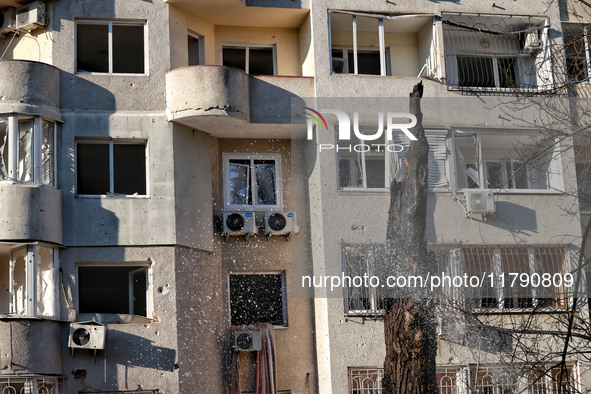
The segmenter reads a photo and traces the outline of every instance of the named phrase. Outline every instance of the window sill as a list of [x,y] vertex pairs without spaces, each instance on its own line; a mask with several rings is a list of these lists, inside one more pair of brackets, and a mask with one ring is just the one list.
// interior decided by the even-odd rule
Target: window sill
[[59,321],[59,319],[55,317],[51,316],[46,316],[24,315],[14,314],[4,313],[0,313],[0,320],[46,320]]
[[280,212],[285,210],[281,207],[276,205],[267,207],[261,206],[242,206],[224,205],[223,211],[226,212]]
[[151,197],[148,195],[87,195],[77,194],[76,193],[75,198],[88,199],[148,199]]
[[457,189],[456,192],[461,193],[472,192],[470,191],[479,192],[477,191],[486,192],[490,192],[494,194],[526,194],[530,195],[534,194],[547,195],[561,195],[565,193],[557,190],[545,189],[489,189],[463,188],[461,189]]
[[570,311],[570,307],[548,307],[539,309],[533,308],[513,308],[509,309],[493,308],[476,308],[472,311],[477,314],[488,315],[506,315],[529,314],[545,314],[566,313]]
[[76,72],[76,75],[87,76],[123,76],[128,77],[132,76],[143,77],[149,76],[149,74],[147,73],[113,73],[91,72]]
[[[343,194],[362,194],[389,193],[391,189],[387,188],[338,188],[337,191]],[[448,194],[452,192],[447,189],[432,189],[427,192],[432,193],[442,194],[446,193]],[[471,190],[477,190],[475,189],[468,189]]]
[[151,318],[142,316],[125,314],[117,314],[95,313],[78,313],[76,320],[77,322],[94,321],[104,324],[150,324],[158,321]]

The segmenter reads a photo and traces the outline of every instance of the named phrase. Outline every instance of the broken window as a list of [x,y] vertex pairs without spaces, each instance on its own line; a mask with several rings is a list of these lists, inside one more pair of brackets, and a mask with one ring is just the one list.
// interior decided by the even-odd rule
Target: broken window
[[566,62],[566,82],[580,82],[588,79],[590,74],[591,60],[589,31],[589,27],[571,24],[564,24],[563,27]]
[[77,72],[120,73],[143,74],[145,70],[145,43],[144,38],[145,22],[93,21],[80,21],[76,23],[77,32],[76,36],[77,44]]
[[187,37],[188,41],[188,66],[200,65],[205,64],[204,59],[204,40],[203,36],[190,32]]
[[[344,271],[345,275],[351,278],[363,278],[366,274],[367,277],[376,276],[384,280],[387,276],[386,272],[385,251],[383,245],[348,245],[343,247]],[[371,286],[358,286],[353,283],[345,288],[345,313],[352,315],[380,315],[384,313],[384,296],[383,288]]]
[[0,314],[6,314],[45,317],[56,317],[56,300],[57,294],[56,290],[57,266],[57,249],[35,245],[27,245],[22,247],[14,246],[0,249]]
[[[7,117],[0,117],[0,180],[9,180],[23,182],[32,182],[41,184],[54,185],[54,169],[55,123],[39,117],[11,115]],[[9,157],[9,152],[15,152],[15,157]]]
[[561,168],[558,144],[551,141],[545,141],[533,135],[523,134],[519,135],[504,133],[474,133],[454,132],[455,149],[456,186],[459,190],[464,188],[477,189],[524,190],[528,189],[539,190],[562,190]]
[[229,277],[230,299],[231,324],[236,326],[253,324],[258,323],[268,323],[278,326],[287,326],[287,320],[284,275],[283,273],[260,273],[255,274],[237,273],[231,273]]
[[281,178],[280,155],[276,154],[259,155],[253,156],[234,154],[224,154],[224,173],[225,203],[230,208],[236,208],[247,207],[267,209],[272,208],[277,208],[281,206]]
[[77,142],[77,193],[81,195],[146,195],[146,143],[105,140],[86,140]]
[[423,75],[423,71],[428,70],[429,76],[437,76],[439,69],[436,53],[437,44],[434,33],[435,32],[433,15],[372,15],[365,13],[331,10],[329,14],[330,32],[331,73],[340,74],[378,75],[384,76],[390,75],[416,77]]
[[84,265],[78,266],[78,314],[88,313],[124,314],[148,317],[148,266],[112,264],[108,266]]
[[[404,158],[411,142],[406,138],[399,135],[394,135],[394,140],[385,144],[383,135],[377,140],[368,141],[359,139],[353,134],[350,140],[339,140],[337,152],[338,176],[339,188],[346,190],[357,189],[370,189],[389,188],[392,178],[401,181],[405,173]],[[427,136],[430,148],[429,153],[429,190],[435,190],[448,189],[446,133],[430,131]],[[368,130],[368,135],[376,132],[372,130]]]
[[548,27],[545,19],[532,17],[477,15],[444,13],[442,17],[447,85],[453,88],[490,90],[501,89],[536,89],[552,86],[552,75],[548,42]]
[[244,71],[248,74],[255,75],[275,75],[275,62],[274,47],[256,46],[252,46],[223,46],[222,51],[222,61],[224,66],[228,66],[238,68]]

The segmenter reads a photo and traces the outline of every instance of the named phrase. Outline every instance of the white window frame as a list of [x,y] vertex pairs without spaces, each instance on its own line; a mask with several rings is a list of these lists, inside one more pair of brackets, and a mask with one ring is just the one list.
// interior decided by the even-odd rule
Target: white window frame
[[[57,125],[56,121],[40,116],[33,116],[22,114],[13,114],[15,115],[0,116],[7,119],[7,126],[8,139],[7,137],[9,159],[7,168],[8,176],[6,180],[0,180],[0,182],[16,182],[29,184],[42,184],[54,188],[56,187],[57,183],[56,152],[57,148]],[[31,160],[32,180],[26,181],[20,181],[19,166],[19,121],[27,121],[32,120],[33,126],[32,145]],[[53,152],[52,157],[53,179],[52,184],[44,184],[42,178],[42,163],[43,121],[53,124]]]
[[[545,272],[537,272],[535,268],[535,248],[541,248],[559,249],[564,252],[563,273],[573,272],[574,263],[572,260],[572,250],[569,246],[559,245],[548,245],[544,246],[526,245],[500,245],[496,246],[476,245],[466,246],[466,248],[480,248],[489,250],[492,254],[490,271],[486,272],[486,279],[488,279],[490,274],[494,274],[493,282],[494,286],[493,288],[498,307],[477,307],[472,309],[476,313],[497,313],[501,312],[524,313],[530,313],[534,310],[539,311],[563,311],[565,307],[537,307],[539,293],[535,287],[529,287],[531,293],[533,306],[524,308],[517,307],[509,308],[504,306],[504,290],[503,285],[499,281],[499,276],[502,272],[502,259],[501,248],[508,248],[527,249],[529,274],[537,273],[541,275]],[[459,257],[460,261],[451,261],[460,264],[463,274],[467,274],[466,263],[464,256],[463,248],[452,250],[452,259]],[[566,300],[568,308],[572,306],[573,299],[571,294]],[[512,280],[512,277],[505,274],[505,280]],[[455,253],[458,249],[459,253]]]
[[[8,278],[9,282],[9,302],[8,306],[9,312],[1,315],[8,317],[34,317],[51,320],[59,319],[60,315],[59,284],[60,283],[59,276],[60,269],[59,258],[59,251],[55,247],[39,243],[33,244],[20,245],[9,250],[9,274]],[[52,250],[53,264],[53,307],[54,313],[52,316],[37,314],[37,308],[38,301],[37,296],[38,271],[37,271],[39,251],[40,247],[44,247]],[[22,250],[26,250],[26,259],[25,274],[26,278],[24,295],[27,300],[25,313],[19,315],[15,310],[13,274],[14,276],[14,266],[13,253]]]
[[[567,54],[564,50],[565,66],[565,75],[568,79],[567,82],[584,83],[589,84],[591,76],[591,49],[589,35],[591,33],[590,29],[591,25],[586,24],[582,26],[583,42],[585,54],[584,59],[582,56],[581,58],[585,63],[584,65],[587,73],[587,77],[585,80],[581,81],[569,78],[568,75],[568,59],[573,57]],[[563,26],[562,33],[563,42],[566,47],[566,42],[565,38],[566,36],[564,27],[569,26],[572,26],[568,28],[577,28],[580,26],[577,24],[562,22]]]
[[245,68],[244,72],[250,75],[249,64],[249,56],[250,48],[263,48],[272,50],[273,64],[273,75],[277,75],[278,70],[277,63],[277,51],[276,44],[259,44],[243,43],[223,42],[220,47],[220,56],[222,66],[223,64],[223,51],[225,48],[238,49],[245,49]]
[[[382,316],[386,313],[384,309],[378,309],[377,305],[378,303],[378,295],[375,287],[371,286],[366,288],[369,293],[369,300],[371,305],[371,309],[349,309],[349,290],[347,286],[343,287],[344,292],[343,296],[344,302],[344,314],[348,316]],[[344,245],[341,249],[341,258],[343,267],[342,268],[344,273],[350,277],[355,276],[347,271],[347,253],[356,249],[365,247],[372,248],[380,247],[383,245],[369,244],[350,244],[348,245]],[[375,264],[373,259],[368,257],[370,256],[374,257],[375,251],[366,255],[365,263],[366,273],[368,277],[375,275]]]
[[[331,63],[331,74],[336,75],[362,75],[371,76],[374,74],[358,74],[358,67],[354,71],[349,70],[348,59],[349,53],[353,51],[354,57],[354,66],[359,64],[356,63],[357,55],[354,49],[349,47],[343,46],[336,46],[331,49],[331,61],[338,60],[343,61],[343,72],[339,73],[334,71]],[[391,76],[390,55],[390,47],[385,47],[386,57],[386,76]],[[357,47],[357,53],[364,52],[375,52],[380,53],[379,49],[374,48],[370,47]],[[332,51],[342,51],[343,57],[335,57],[332,55]]]
[[232,322],[231,321],[231,312],[232,314],[231,305],[230,278],[230,276],[235,275],[281,275],[282,296],[281,294],[282,299],[283,325],[272,325],[276,329],[289,328],[288,310],[287,301],[287,288],[286,273],[283,269],[282,271],[228,271],[227,284],[228,304],[228,321]]
[[[452,150],[451,159],[453,163],[455,186],[456,192],[463,192],[475,190],[491,190],[495,193],[512,194],[562,194],[564,187],[562,171],[562,163],[560,155],[553,153],[548,163],[549,167],[555,167],[549,169],[546,174],[547,178],[547,187],[544,189],[533,189],[535,188],[521,189],[513,188],[489,189],[487,182],[486,163],[495,162],[520,161],[513,158],[499,158],[491,157],[483,158],[481,137],[484,135],[490,135],[499,134],[498,132],[482,130],[462,130],[454,129],[452,133]],[[467,185],[467,175],[465,175],[465,168],[458,168],[458,148],[456,141],[456,136],[468,136],[475,135],[476,141],[476,156],[474,161],[465,161],[464,166],[467,164],[474,164],[478,166],[478,176],[481,184],[476,188],[460,187],[460,176],[465,176]],[[531,185],[531,165],[526,165],[526,168],[528,185]],[[525,132],[519,135],[501,134],[507,136],[507,138],[522,136],[532,135],[532,132]],[[560,151],[560,143],[557,139],[555,149]],[[512,151],[515,147],[508,145],[507,151]],[[556,177],[554,187],[551,176]]]
[[[153,319],[154,313],[154,301],[152,296],[153,292],[153,282],[152,261],[114,261],[112,262],[79,262],[75,263],[75,271],[76,291],[75,306],[77,316],[81,315],[79,305],[80,293],[79,267],[102,267],[106,268],[127,267],[137,267],[137,269],[129,272],[135,272],[146,269],[147,282],[146,287],[146,316],[139,315],[127,314],[129,316],[137,316],[149,319]],[[130,297],[129,304],[129,310],[132,311],[132,300]],[[133,291],[128,281],[128,292]],[[94,312],[82,313],[85,314],[92,313]]]
[[[144,20],[139,20],[135,21],[131,20],[119,20],[115,19],[111,20],[89,19],[77,19],[75,22],[75,44],[75,73],[81,75],[114,75],[137,76],[144,76],[149,75],[149,56],[148,33],[147,22]],[[117,73],[113,72],[113,44],[112,39],[113,25],[128,25],[143,26],[144,56],[144,73]],[[78,68],[77,42],[78,38],[78,25],[108,25],[108,72],[95,72],[79,71]]]
[[[283,185],[281,154],[277,153],[230,153],[222,152],[223,170],[224,211],[277,211],[282,209],[283,205],[282,193]],[[254,160],[275,160],[275,173],[276,199],[277,204],[273,205],[250,204],[239,205],[233,204],[229,204],[230,198],[230,187],[229,180],[230,160],[250,160],[250,192],[253,194],[256,189],[256,178],[254,175]],[[252,200],[254,203],[254,195],[253,195]]]
[[[193,31],[189,29],[188,31],[187,29],[187,37],[191,37],[198,40],[198,52],[199,50],[198,57],[198,64],[196,65],[204,65],[205,63],[205,40],[203,35]],[[187,63],[190,67],[189,62],[190,54],[188,52]]]
[[[76,172],[75,180],[76,186],[76,197],[93,198],[99,198],[103,197],[114,198],[150,198],[149,170],[148,141],[147,139],[115,139],[77,138],[75,142]],[[77,176],[78,172],[78,144],[98,144],[109,145],[109,187],[110,191],[107,195],[82,194],[78,194]],[[126,145],[144,145],[145,149],[145,175],[146,193],[141,195],[131,195],[114,193],[114,160],[113,145]]]

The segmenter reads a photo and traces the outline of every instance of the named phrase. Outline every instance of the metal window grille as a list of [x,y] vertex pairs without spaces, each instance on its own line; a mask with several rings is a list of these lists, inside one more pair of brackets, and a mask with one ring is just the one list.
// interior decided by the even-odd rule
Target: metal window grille
[[459,372],[457,368],[438,368],[436,372],[437,382],[439,390],[439,394],[458,394],[458,376]]
[[383,368],[348,368],[349,392],[351,394],[382,394],[382,390]]
[[60,378],[54,377],[30,376],[16,376],[12,377],[0,377],[0,393],[5,394],[60,394],[64,393],[63,387]]

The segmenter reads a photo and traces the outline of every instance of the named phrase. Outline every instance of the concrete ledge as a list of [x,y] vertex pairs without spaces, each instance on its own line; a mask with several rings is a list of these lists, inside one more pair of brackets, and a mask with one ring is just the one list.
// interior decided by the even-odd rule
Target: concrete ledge
[[37,319],[11,319],[0,321],[0,348],[4,350],[0,356],[0,370],[20,374],[30,373],[35,374],[62,375],[61,350],[60,323],[56,321]]
[[62,206],[61,191],[51,187],[33,184],[25,184],[9,182],[0,182],[0,236],[0,240],[21,241],[43,241],[62,245]]
[[55,112],[59,113],[60,101],[60,72],[56,67],[43,63],[24,60],[0,60],[0,111],[5,112],[11,112],[9,108],[15,108],[17,111],[19,107],[25,106],[29,109],[23,112],[45,115],[55,119]]

